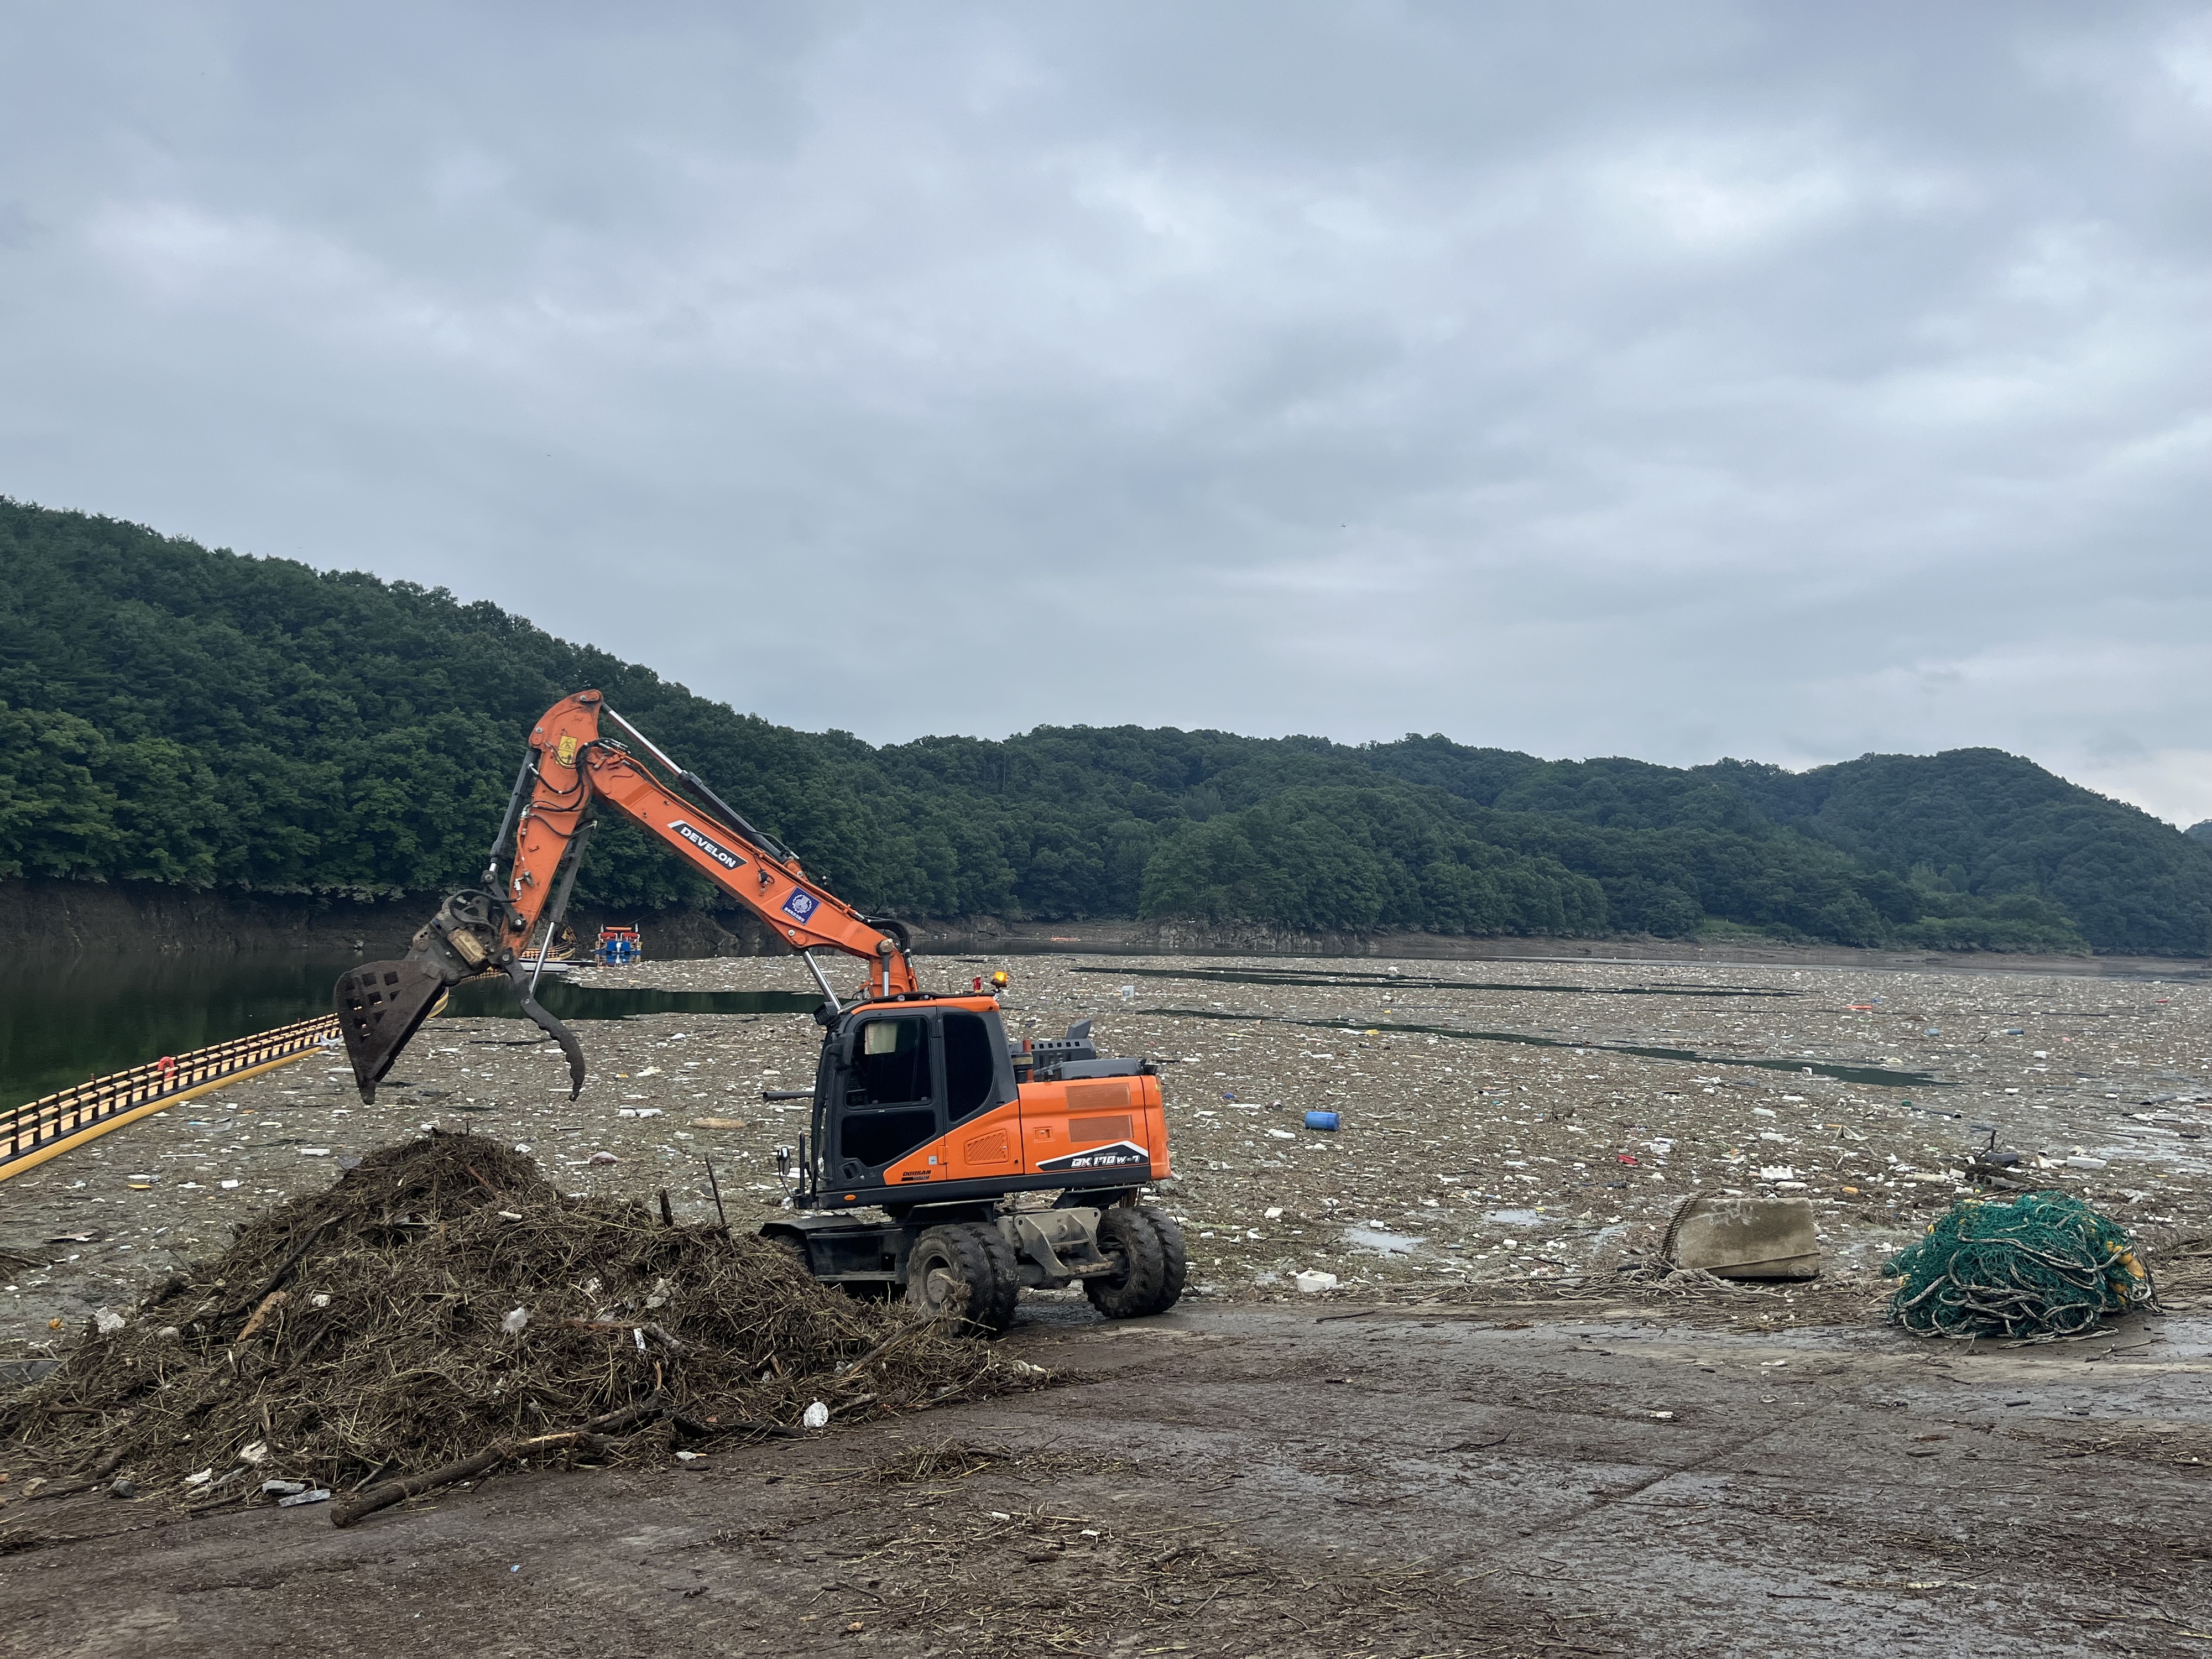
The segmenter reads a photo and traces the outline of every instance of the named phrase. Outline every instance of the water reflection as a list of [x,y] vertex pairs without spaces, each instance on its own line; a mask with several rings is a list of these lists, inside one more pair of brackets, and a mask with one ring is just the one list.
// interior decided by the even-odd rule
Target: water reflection
[[[538,986],[538,1002],[562,1021],[626,1018],[654,1014],[811,1014],[823,1001],[817,991],[688,992],[647,988],[611,988],[579,986],[550,979]],[[517,990],[503,975],[465,982],[453,990],[445,1016],[524,1019]]]
[[333,982],[353,958],[320,959],[298,955],[226,955],[214,958],[137,955],[18,961],[0,968],[0,1104],[15,1105],[101,1075],[176,1054],[310,1018],[331,1011]]

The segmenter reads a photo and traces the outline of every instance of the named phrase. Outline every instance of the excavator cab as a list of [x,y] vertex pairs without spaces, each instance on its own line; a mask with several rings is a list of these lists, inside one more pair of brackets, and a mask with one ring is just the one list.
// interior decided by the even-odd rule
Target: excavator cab
[[1181,1231],[1163,1209],[1138,1204],[1139,1188],[1170,1172],[1158,1069],[1142,1060],[1098,1057],[1085,1021],[1060,1039],[1009,1041],[993,996],[879,1000],[817,1015],[826,1024],[809,1139],[799,1147],[792,1216],[762,1229],[803,1255],[815,1277],[855,1290],[902,1294],[934,1312],[957,1300],[969,1322],[994,1331],[1010,1322],[1019,1289],[1082,1284],[1094,1305],[1115,1318],[1160,1312],[1179,1298],[1187,1269]]
[[830,1104],[823,1149],[832,1183],[878,1187],[889,1184],[889,1173],[920,1153],[924,1171],[933,1170],[947,1154],[929,1150],[935,1142],[977,1115],[1016,1099],[1013,1070],[996,1013],[956,1006],[895,1004],[855,1014],[825,1047],[822,1079]]
[[873,1205],[896,1210],[1030,1191],[1133,1188],[1166,1173],[1166,1142],[1156,1068],[1139,1060],[1098,1060],[1086,1030],[1044,1043],[1009,1042],[994,998],[984,996],[872,1002],[830,1014],[817,1073],[811,1139],[794,1208],[832,1211]]

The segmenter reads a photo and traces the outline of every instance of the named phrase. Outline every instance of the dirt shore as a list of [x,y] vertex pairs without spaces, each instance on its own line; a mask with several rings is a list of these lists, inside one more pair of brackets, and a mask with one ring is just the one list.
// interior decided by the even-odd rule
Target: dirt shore
[[298,1654],[672,1656],[717,1654],[1439,1655],[1954,1655],[1997,1645],[2041,1655],[2200,1653],[2212,1612],[2205,1565],[2212,1322],[2177,1319],[2087,1345],[1993,1350],[1916,1344],[1869,1322],[1777,1334],[1697,1327],[1650,1304],[1380,1310],[1206,1306],[1115,1328],[1048,1300],[1006,1340],[1063,1380],[1041,1393],[659,1467],[535,1472],[489,1481],[336,1532],[316,1509],[191,1519],[94,1497],[12,1504],[0,1517],[0,1589],[10,1610],[0,1652],[27,1656]]

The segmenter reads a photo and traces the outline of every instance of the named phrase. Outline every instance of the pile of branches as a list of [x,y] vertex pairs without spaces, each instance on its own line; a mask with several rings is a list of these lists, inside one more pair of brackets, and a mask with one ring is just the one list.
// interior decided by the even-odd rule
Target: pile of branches
[[635,1202],[564,1197],[527,1158],[478,1135],[434,1133],[369,1154],[325,1192],[290,1200],[244,1227],[228,1252],[172,1276],[116,1330],[87,1328],[49,1376],[0,1403],[0,1446],[81,1475],[129,1477],[143,1493],[216,1504],[280,1480],[343,1494],[524,1458],[643,1449],[799,1431],[811,1405],[842,1418],[1034,1386],[1040,1374],[945,1324],[921,1322],[899,1304],[858,1300],[815,1281],[783,1247],[712,1226],[678,1225]]
[[2135,1240],[2122,1224],[2064,1192],[2045,1189],[2005,1202],[1964,1200],[1928,1228],[1926,1236],[1884,1266],[1884,1276],[1902,1280],[1890,1304],[1890,1318],[1918,1334],[1954,1337],[2002,1336],[2025,1340],[2052,1340],[2092,1334],[2105,1317],[2154,1305],[2154,1282]]

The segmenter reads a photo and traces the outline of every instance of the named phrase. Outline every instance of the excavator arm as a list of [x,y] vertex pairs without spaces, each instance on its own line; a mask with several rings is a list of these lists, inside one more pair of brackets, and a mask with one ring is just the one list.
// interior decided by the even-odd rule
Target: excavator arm
[[[830,948],[869,962],[869,994],[890,998],[916,992],[905,930],[899,923],[866,917],[806,878],[794,856],[745,820],[604,703],[602,693],[585,690],[556,703],[536,725],[480,889],[454,893],[415,937],[406,957],[362,965],[340,978],[335,993],[337,1012],[362,1097],[368,1103],[403,1048],[453,984],[482,975],[504,971],[516,982],[524,1010],[560,1044],[569,1060],[573,1098],[586,1079],[585,1059],[574,1035],[536,1002],[534,993],[545,952],[557,931],[601,803],[661,840],[692,867],[757,913],[808,964],[834,1007],[836,1000],[810,952]],[[602,720],[621,731],[676,781],[665,782],[624,743],[601,732]]]

